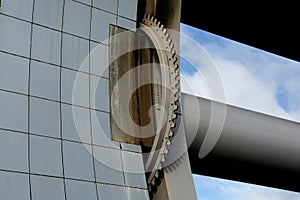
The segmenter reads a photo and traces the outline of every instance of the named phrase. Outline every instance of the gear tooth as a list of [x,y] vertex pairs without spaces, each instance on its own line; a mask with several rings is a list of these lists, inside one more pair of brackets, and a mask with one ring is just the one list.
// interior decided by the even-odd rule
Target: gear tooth
[[170,47],[172,54],[176,54],[176,52],[174,44],[171,44],[171,49]]
[[155,17],[154,22],[156,25],[158,20],[156,18]]
[[171,122],[171,128],[174,128],[176,125],[174,122]]
[[169,146],[171,145],[171,141],[169,139],[167,142],[168,147]]
[[172,42],[172,38],[171,37],[168,43],[169,46],[171,46]]
[[174,76],[175,70],[175,68],[170,68],[171,72],[171,75]]
[[174,50],[174,44],[171,48],[172,56],[173,59],[176,55],[176,50]]
[[155,186],[155,179],[152,179],[151,182],[152,185]]
[[[175,82],[178,83],[180,82],[178,77],[180,77],[176,74],[180,74],[179,69],[180,68],[174,70],[176,71],[174,71],[175,77]],[[178,85],[175,86],[180,87]]]
[[163,29],[163,33],[166,37],[167,35],[166,36],[167,31],[164,27]]
[[[179,92],[180,92],[180,88],[177,88],[177,91],[174,96],[178,96]],[[176,101],[178,100],[177,98]]]
[[152,15],[150,18],[151,21],[154,21],[154,17]]
[[162,167],[161,163],[159,163],[158,168],[158,169],[162,169]]
[[158,26],[159,28],[161,24],[161,23],[159,20],[157,24]]
[[171,53],[173,59],[176,55],[176,50],[175,52],[173,45],[171,48]]
[[159,175],[158,171],[156,171],[154,176],[157,178],[159,177]]
[[175,65],[178,60],[178,58],[176,56],[175,59],[173,63]]
[[171,50],[172,53],[172,48],[171,43],[172,45],[172,39],[170,37],[167,41],[168,46],[171,46],[170,50]]
[[167,36],[166,40],[168,47],[169,45],[169,41],[170,41],[168,37],[169,37],[167,34],[166,38]]
[[[174,101],[178,101],[179,99],[178,95],[176,93],[174,96]],[[178,105],[177,108],[175,110],[179,109],[178,108]]]
[[[172,91],[175,96],[177,90],[176,87],[172,87]],[[173,118],[173,115],[172,116]]]
[[168,154],[169,151],[166,147],[164,150],[164,154]]
[[178,118],[176,117],[178,116],[174,113],[173,112],[172,119]]
[[166,38],[167,42],[168,42],[170,38],[170,34],[168,32],[164,33],[166,34]]

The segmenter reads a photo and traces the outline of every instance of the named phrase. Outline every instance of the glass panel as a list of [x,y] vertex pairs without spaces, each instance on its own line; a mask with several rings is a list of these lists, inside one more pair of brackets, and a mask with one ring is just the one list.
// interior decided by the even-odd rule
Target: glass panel
[[[78,36],[83,37],[88,39],[89,37],[90,23],[90,7],[74,1],[69,1],[69,0],[65,2],[64,21],[64,23],[63,30],[68,33]],[[78,12],[79,13],[81,14],[79,16]]]
[[93,181],[95,180],[94,176],[93,163],[93,158],[90,152],[92,152],[91,147],[90,145],[86,145],[78,143],[63,141],[63,156],[64,162],[65,176],[68,178],[73,178],[77,179]]
[[100,199],[109,199],[122,200],[127,200],[126,193],[125,187],[123,187],[111,185],[98,184],[98,195]]
[[51,199],[60,200],[65,200],[64,189],[63,179],[53,178],[50,177],[36,176],[31,175],[31,184],[32,196],[32,200],[41,200],[39,199],[48,200],[53,200]]
[[58,65],[60,64],[61,38],[60,32],[49,29],[35,25],[33,25],[32,48],[32,57],[35,59],[54,64]]
[[66,180],[66,191],[67,199],[74,200],[80,200],[84,199],[93,200],[97,200],[96,189],[96,185],[95,183],[79,181],[71,180]]
[[53,176],[62,176],[63,174],[62,164],[61,149],[61,142],[60,140],[43,137],[42,137],[31,135],[30,138],[30,169],[32,173],[34,173]]
[[31,28],[30,23],[25,22],[23,21],[8,17],[4,15],[0,15],[1,30],[0,33],[0,50],[3,51],[23,56],[29,57],[30,43],[30,34]]
[[11,199],[15,199],[30,200],[30,195],[29,180],[29,176],[28,174],[14,173],[4,171],[0,171],[0,199],[10,200]]

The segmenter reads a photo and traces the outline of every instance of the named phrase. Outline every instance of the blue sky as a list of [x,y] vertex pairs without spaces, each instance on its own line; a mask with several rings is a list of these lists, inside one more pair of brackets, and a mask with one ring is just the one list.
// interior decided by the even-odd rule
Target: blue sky
[[222,179],[218,179],[204,176],[200,176],[196,175],[198,176],[194,176],[194,180],[197,194],[199,200],[300,200],[300,194],[293,192],[270,188],[254,185],[226,180]]
[[[181,58],[181,73],[182,91],[206,98],[213,99],[211,92],[206,80],[210,75],[202,71],[204,56],[209,56],[217,69],[223,83],[225,97],[224,102],[233,105],[279,117],[293,121],[300,122],[300,63],[224,38],[183,24],[181,26],[181,33],[191,38],[194,42],[190,40],[183,37],[181,39],[181,55],[186,55]],[[300,194],[286,191],[230,181],[194,175],[195,186],[197,191],[198,198],[202,200],[269,200],[300,200]],[[199,55],[199,48],[195,47],[195,42],[198,43],[207,54],[203,54]]]
[[[181,24],[181,32],[194,40],[206,51],[210,58],[214,63],[222,79],[225,92],[225,102],[229,104],[276,116],[290,120],[300,122],[300,63],[233,41],[189,26]],[[188,88],[184,82],[181,89],[185,92],[190,93],[207,98],[211,98],[209,89],[205,81],[207,75],[201,73],[201,60],[204,57],[198,55],[197,47],[192,47],[191,41],[182,38],[181,43],[181,53],[188,56],[185,58],[181,58],[181,74],[182,80],[187,80],[193,91]],[[192,60],[194,65],[188,63]]]

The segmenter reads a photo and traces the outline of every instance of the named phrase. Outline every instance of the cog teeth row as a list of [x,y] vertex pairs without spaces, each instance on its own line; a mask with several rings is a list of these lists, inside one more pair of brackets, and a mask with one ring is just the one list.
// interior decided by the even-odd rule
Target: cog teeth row
[[159,162],[155,166],[154,171],[152,171],[149,177],[148,182],[148,187],[151,194],[155,193],[157,190],[157,186],[160,184],[163,174],[161,174],[163,165],[166,160],[166,156],[169,151],[167,147],[172,144],[172,140],[175,134],[174,130],[176,126],[175,119],[179,116],[175,113],[178,109],[178,105],[177,103],[179,99],[180,85],[179,79],[180,77],[178,60],[179,62],[179,55],[178,57],[171,37],[164,25],[153,16],[151,15],[145,14],[143,22],[146,26],[153,28],[153,31],[156,31],[156,34],[161,34],[160,39],[164,39],[162,41],[166,48],[166,51],[169,62],[171,78],[172,90],[174,96],[171,96],[171,99],[173,99],[173,104],[172,102],[170,108],[173,109],[173,113],[170,114],[169,118],[170,128],[169,132],[164,133],[164,139],[163,144],[161,148],[163,148],[157,158]]

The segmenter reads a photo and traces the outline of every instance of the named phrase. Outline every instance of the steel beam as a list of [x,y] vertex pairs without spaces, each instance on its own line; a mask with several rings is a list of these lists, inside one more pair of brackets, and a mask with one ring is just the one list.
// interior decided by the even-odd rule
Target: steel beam
[[[218,110],[218,105],[223,104],[187,94],[182,94],[182,100],[183,118],[189,146],[189,156],[193,173],[246,182],[300,192],[300,124],[295,122],[256,112],[229,105],[226,105],[226,115],[223,128],[220,136],[211,152],[205,158],[199,158],[199,150],[203,144],[209,125],[213,127],[220,124],[210,124],[211,120],[211,106],[214,105]],[[193,112],[190,110],[199,110],[201,113]]]

